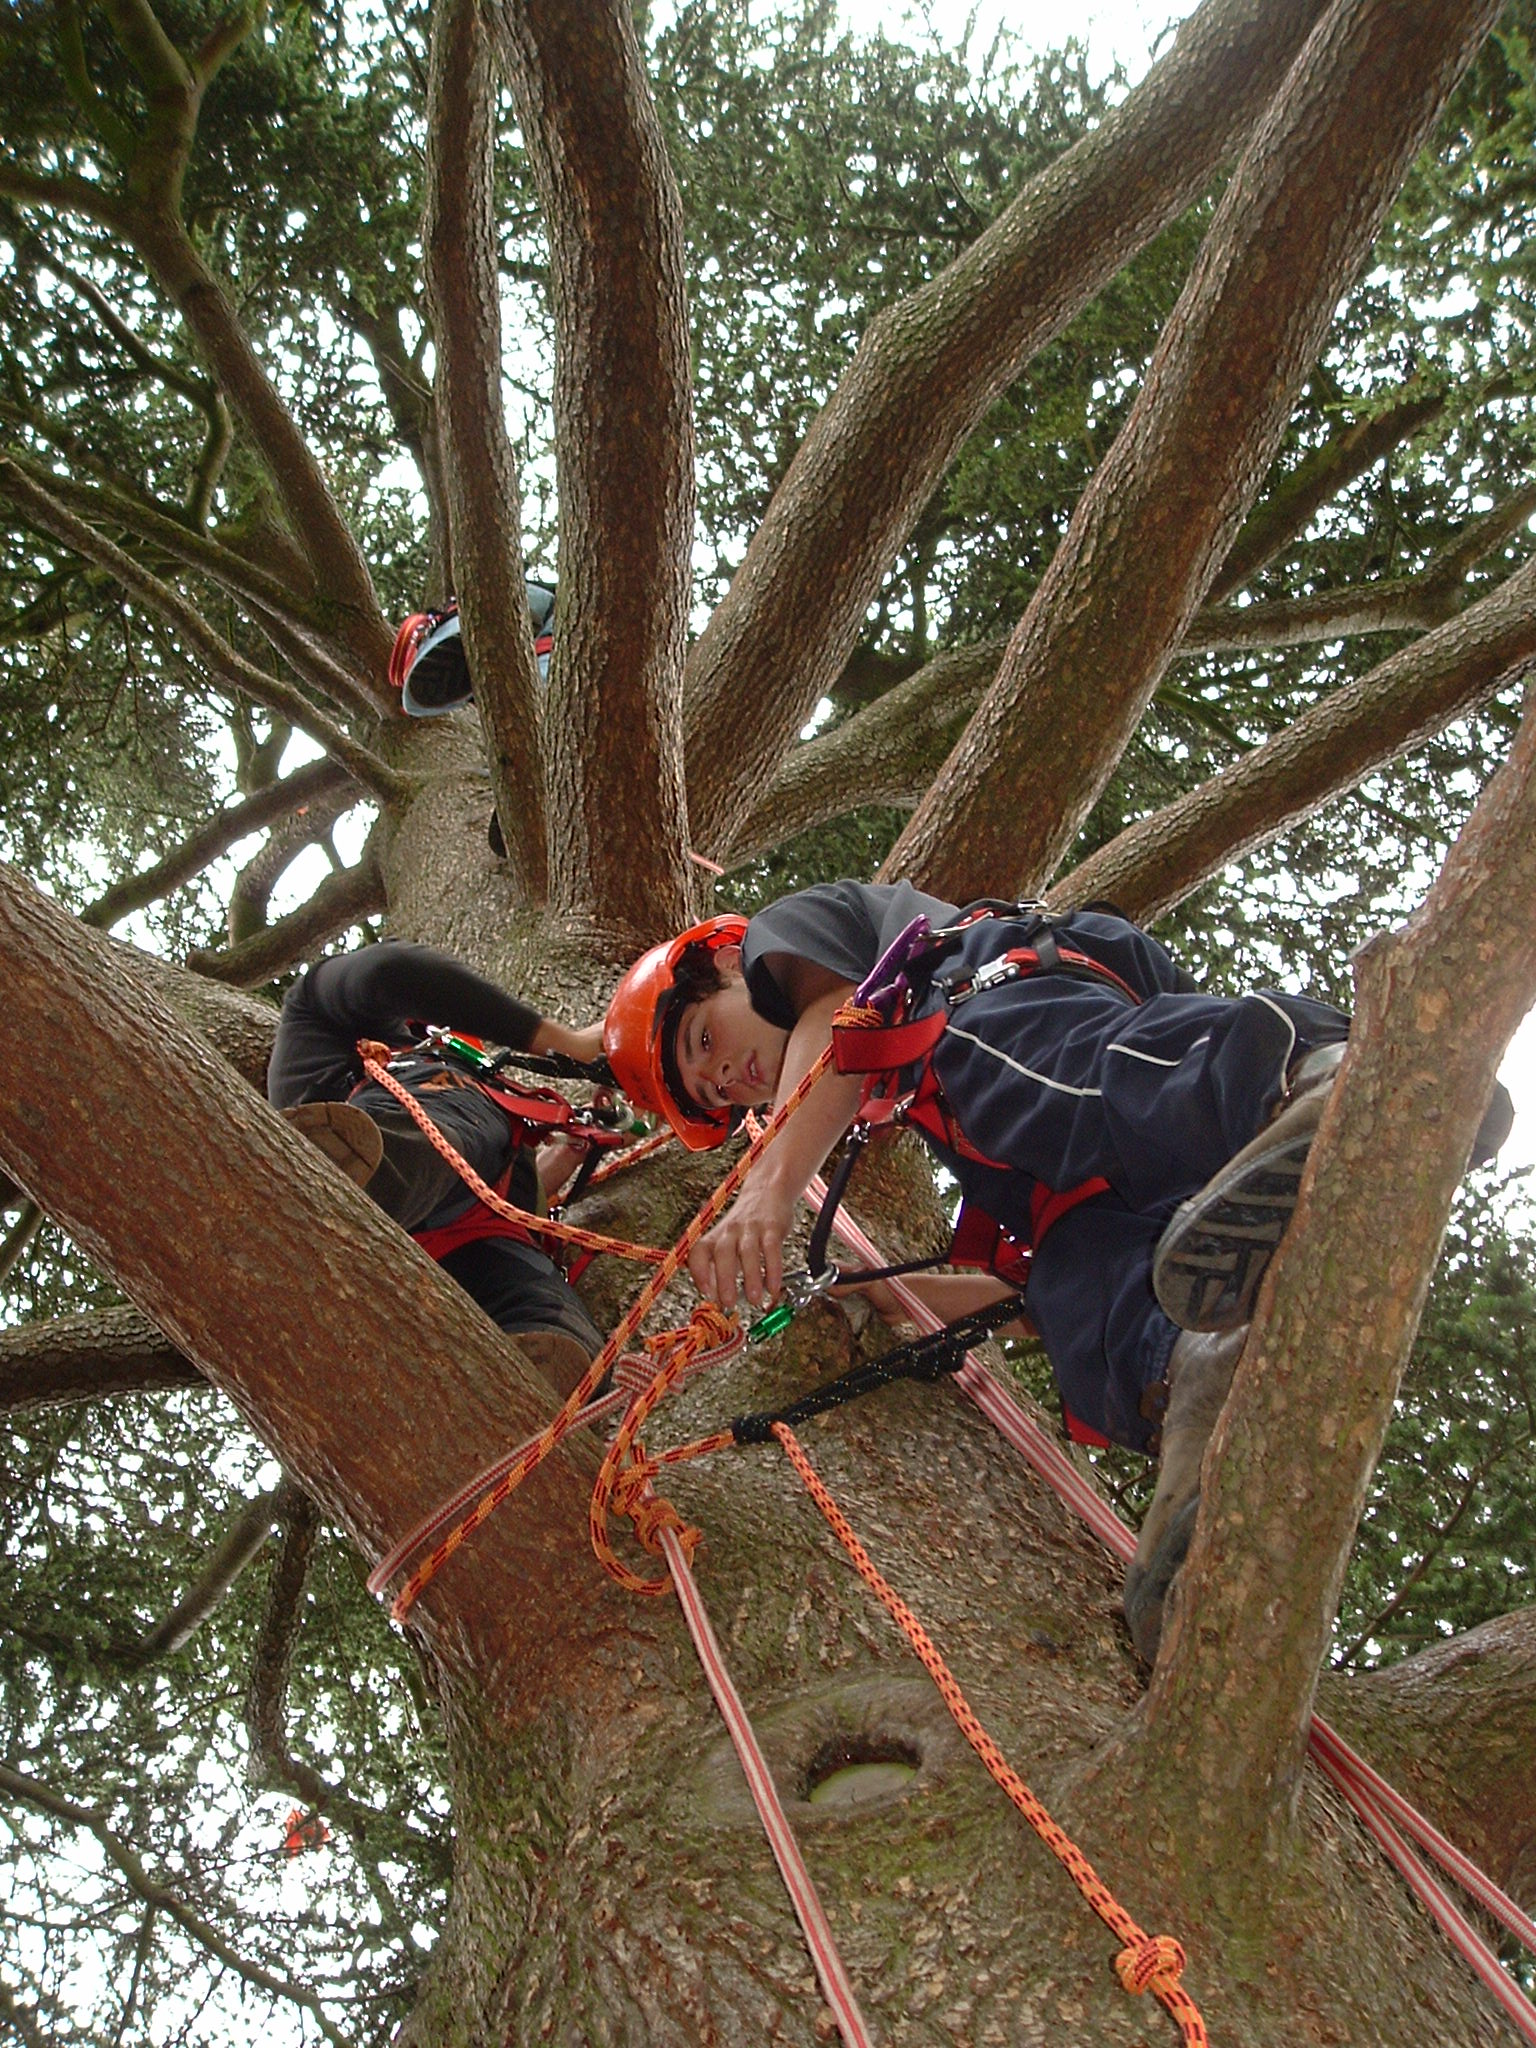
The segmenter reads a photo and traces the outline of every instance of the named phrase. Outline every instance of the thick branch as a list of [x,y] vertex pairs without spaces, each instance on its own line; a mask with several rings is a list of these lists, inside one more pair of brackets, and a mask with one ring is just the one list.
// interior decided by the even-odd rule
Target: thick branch
[[349,775],[338,763],[328,759],[314,762],[214,815],[170,854],[150,868],[118,881],[81,914],[83,923],[106,930],[122,918],[156,900],[195,877],[237,841],[307,807],[357,800]]
[[135,1308],[119,1307],[28,1323],[0,1331],[0,1413],[76,1404],[125,1393],[150,1392],[203,1383],[200,1372]]
[[504,415],[494,158],[497,94],[481,0],[443,0],[433,14],[429,97],[427,179],[423,234],[427,286],[436,346],[436,393],[444,487],[446,492],[451,583],[459,598],[464,641],[488,744],[497,813],[515,885],[525,901],[544,901],[548,883],[539,690],[520,539],[521,489]]
[[690,906],[681,745],[681,681],[690,590],[694,450],[682,217],[627,0],[594,0],[578,10],[558,0],[495,6],[493,17],[549,230],[556,337],[555,423],[560,517],[560,613],[548,689],[545,734],[551,902],[627,944],[650,941],[685,917]]
[[793,748],[753,809],[743,817],[724,858],[734,866],[800,832],[867,802],[913,805],[955,743],[996,669],[1006,643],[996,640],[946,651],[829,732]]
[[1052,888],[1052,900],[1077,903],[1107,897],[1144,922],[1156,918],[1232,860],[1302,820],[1327,799],[1355,785],[1368,773],[1424,741],[1536,660],[1536,562],[1533,558],[1487,598],[1313,707],[1287,729],[1197,789],[1117,835]]
[[[375,1558],[484,1462],[487,1444],[510,1442],[542,1425],[549,1392],[484,1315],[368,1198],[242,1084],[206,1045],[120,975],[116,951],[9,869],[0,868],[0,977],[17,1040],[72,1047],[68,1091],[45,1063],[24,1063],[0,1099],[0,1159],[82,1249],[231,1399],[323,1512]],[[573,1566],[587,1526],[577,1463],[563,1451],[539,1472],[534,1512],[501,1516],[476,1537],[471,1570],[448,1567],[414,1612],[436,1655],[499,1713],[518,1700],[526,1711],[592,1683],[588,1632],[600,1622],[625,1635],[625,1602]],[[226,1246],[222,1285],[208,1286],[208,1245]],[[549,1601],[558,1584],[569,1626],[548,1628]]]
[[196,608],[107,539],[70,513],[52,494],[8,458],[0,457],[0,490],[30,520],[85,558],[107,569],[129,595],[158,613],[173,627],[186,651],[200,657],[215,680],[281,715],[309,735],[365,787],[384,799],[401,794],[406,785],[394,770],[316,708],[301,692],[245,660],[208,626]]
[[[1340,297],[1365,256],[1412,157],[1497,12],[1496,0],[1435,0],[1407,11],[1388,0],[1334,8],[1315,33],[1233,177],[1127,423],[1084,494],[978,714],[891,855],[889,866],[958,901],[1003,889],[1028,894],[1047,879],[1123,752],[1260,482]],[[1015,793],[1026,779],[1053,792],[1050,804],[1020,806]]]
[[222,952],[195,948],[185,962],[192,971],[235,987],[261,988],[300,961],[311,957],[330,940],[388,906],[385,882],[376,855],[370,848],[355,866],[325,878],[303,906]]
[[1181,29],[1173,49],[1098,127],[1037,177],[971,247],[933,281],[873,321],[851,366],[794,459],[727,593],[690,657],[687,720],[690,814],[701,851],[726,844],[852,651],[881,579],[961,444],[993,401],[1134,253],[1195,199],[1273,94],[1320,12],[1320,0],[1209,0]]
[[[1262,1890],[1285,1852],[1320,1663],[1326,1650],[1345,1564],[1417,1324],[1448,1212],[1506,1045],[1536,993],[1536,711],[1529,709],[1509,759],[1490,782],[1422,907],[1399,932],[1375,940],[1357,959],[1358,1008],[1348,1054],[1319,1130],[1293,1224],[1267,1276],[1231,1397],[1208,1450],[1201,1513],[1138,1739],[1133,1788],[1179,1805],[1180,1859],[1205,1891],[1263,1911]],[[1265,1684],[1234,1689],[1233,1673],[1261,1670]]]
[[1528,1766],[1536,1750],[1536,1608],[1528,1606],[1402,1660],[1386,1670],[1349,1678],[1325,1675],[1319,1684],[1319,1709],[1375,1768],[1401,1789],[1495,1881],[1528,1909],[1536,1907],[1536,1782]]

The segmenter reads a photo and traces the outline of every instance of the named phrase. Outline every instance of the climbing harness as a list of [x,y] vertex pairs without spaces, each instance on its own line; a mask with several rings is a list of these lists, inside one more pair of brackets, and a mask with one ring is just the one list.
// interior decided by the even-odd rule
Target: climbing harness
[[[384,1088],[406,1109],[433,1147],[449,1162],[477,1199],[480,1207],[440,1228],[412,1233],[430,1256],[440,1257],[460,1244],[490,1235],[513,1235],[524,1241],[539,1238],[574,1247],[589,1254],[607,1253],[644,1262],[660,1263],[666,1255],[658,1250],[584,1229],[507,1202],[504,1187],[492,1187],[457,1152],[394,1069],[403,1059],[382,1044],[365,1040],[359,1042],[359,1056],[366,1076]],[[624,1135],[581,1120],[583,1114],[552,1091],[520,1091],[515,1093],[465,1075],[466,1085],[477,1086],[534,1140],[560,1133],[579,1133],[588,1144],[622,1144]]]

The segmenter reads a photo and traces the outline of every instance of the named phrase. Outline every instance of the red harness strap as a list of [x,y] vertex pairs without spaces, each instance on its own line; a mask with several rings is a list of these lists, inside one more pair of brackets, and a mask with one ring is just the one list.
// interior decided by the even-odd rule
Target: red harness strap
[[[899,1122],[915,1127],[960,1157],[1001,1171],[1006,1165],[982,1152],[965,1134],[946,1099],[933,1066],[934,1054],[948,1026],[950,1007],[978,990],[974,982],[928,1015],[886,1023],[850,1021],[832,1026],[836,1070],[867,1076],[858,1116],[866,1125]],[[963,1202],[949,1256],[951,1263],[983,1268],[1021,1291],[1026,1283],[1030,1259],[1049,1229],[1074,1207],[1110,1190],[1107,1179],[1095,1177],[1061,1191],[1037,1182],[1032,1193],[1029,1238],[1025,1244],[973,1202]],[[1055,946],[1045,961],[1034,946],[1012,949],[984,964],[992,973],[982,987],[1043,972],[1101,979],[1137,1006],[1142,998],[1115,971],[1075,949]],[[915,1087],[903,1095],[891,1092],[895,1076],[914,1065],[918,1070]],[[1068,1415],[1069,1432],[1086,1442],[1107,1441]]]
[[[435,1261],[466,1244],[489,1238],[501,1238],[542,1249],[538,1240],[528,1228],[498,1214],[477,1197],[462,1215],[443,1225],[411,1232],[414,1239]],[[512,1169],[510,1163],[494,1185],[496,1194],[503,1199],[507,1198]]]
[[[514,1145],[535,1147],[572,1125],[575,1114],[572,1104],[555,1090],[534,1087],[516,1088],[492,1083],[442,1061],[428,1088],[473,1087],[498,1106],[513,1127]],[[443,1225],[410,1233],[432,1259],[439,1260],[464,1244],[498,1237],[540,1249],[549,1249],[532,1230],[496,1213],[477,1197],[460,1216]],[[623,1134],[585,1126],[581,1130],[589,1142],[601,1145],[621,1143]],[[506,1200],[513,1170],[510,1163],[494,1185],[494,1193]],[[573,1270],[573,1277],[594,1255],[588,1252]]]

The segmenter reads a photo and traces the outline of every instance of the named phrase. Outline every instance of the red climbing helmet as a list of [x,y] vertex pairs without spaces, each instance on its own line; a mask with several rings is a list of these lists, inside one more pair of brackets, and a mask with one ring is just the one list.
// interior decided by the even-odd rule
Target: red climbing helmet
[[708,1109],[693,1102],[683,1088],[675,1056],[675,1041],[680,1012],[687,998],[677,984],[677,968],[688,948],[702,945],[711,956],[726,947],[740,946],[746,931],[746,919],[730,913],[707,920],[650,949],[624,974],[615,991],[605,1017],[603,1049],[617,1084],[635,1105],[664,1116],[688,1150],[705,1150],[720,1145],[729,1135],[739,1114],[728,1107]]

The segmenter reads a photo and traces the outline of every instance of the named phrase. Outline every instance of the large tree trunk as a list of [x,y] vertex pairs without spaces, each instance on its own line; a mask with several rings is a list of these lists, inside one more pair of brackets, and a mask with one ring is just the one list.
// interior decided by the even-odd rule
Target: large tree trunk
[[[584,1492],[596,1453],[565,1450],[451,1560],[411,1617],[437,1673],[453,1758],[456,1846],[454,1903],[409,2038],[420,2041],[601,2040],[647,2044],[826,2039],[807,1959],[671,1600],[632,1601],[600,1578],[586,1541]],[[32,1068],[0,1109],[0,1156],[180,1348],[229,1393],[294,1475],[373,1557],[551,1404],[506,1344],[385,1219],[327,1169],[194,1038],[114,971],[111,949],[8,873],[0,883],[0,961],[16,1027],[30,1040],[74,1045],[66,1086]],[[668,1491],[706,1534],[700,1579],[738,1682],[758,1721],[861,1995],[881,2039],[915,2043],[1017,2041],[1079,2028],[1110,2044],[1156,2040],[1167,2023],[1129,2001],[1107,1967],[1116,1945],[976,1765],[893,1632],[867,1599],[777,1452],[759,1448],[681,1468]],[[950,1387],[892,1389],[805,1432],[806,1445],[882,1565],[932,1628],[985,1722],[1043,1797],[1054,1800],[1136,1709],[1143,1680],[1118,1616],[1118,1569]],[[1486,2040],[1485,2004],[1325,1798],[1307,1793],[1296,1852],[1309,1881],[1257,1974],[1241,1927],[1192,1929],[1177,1895],[1088,1832],[1082,1842],[1144,1927],[1197,1936],[1188,1980],[1221,2041],[1294,2041],[1296,2012],[1326,2012],[1334,2041],[1419,2040],[1427,2000],[1444,2043]],[[787,1394],[849,1358],[853,1338],[838,1309],[804,1317],[790,1342],[695,1387],[651,1426],[657,1447]],[[832,1757],[906,1757],[918,1768],[909,1790],[864,1809],[810,1807],[803,1793]],[[1308,1937],[1320,1897],[1338,1934],[1324,1953]],[[206,1285],[215,1244],[222,1284]]]

